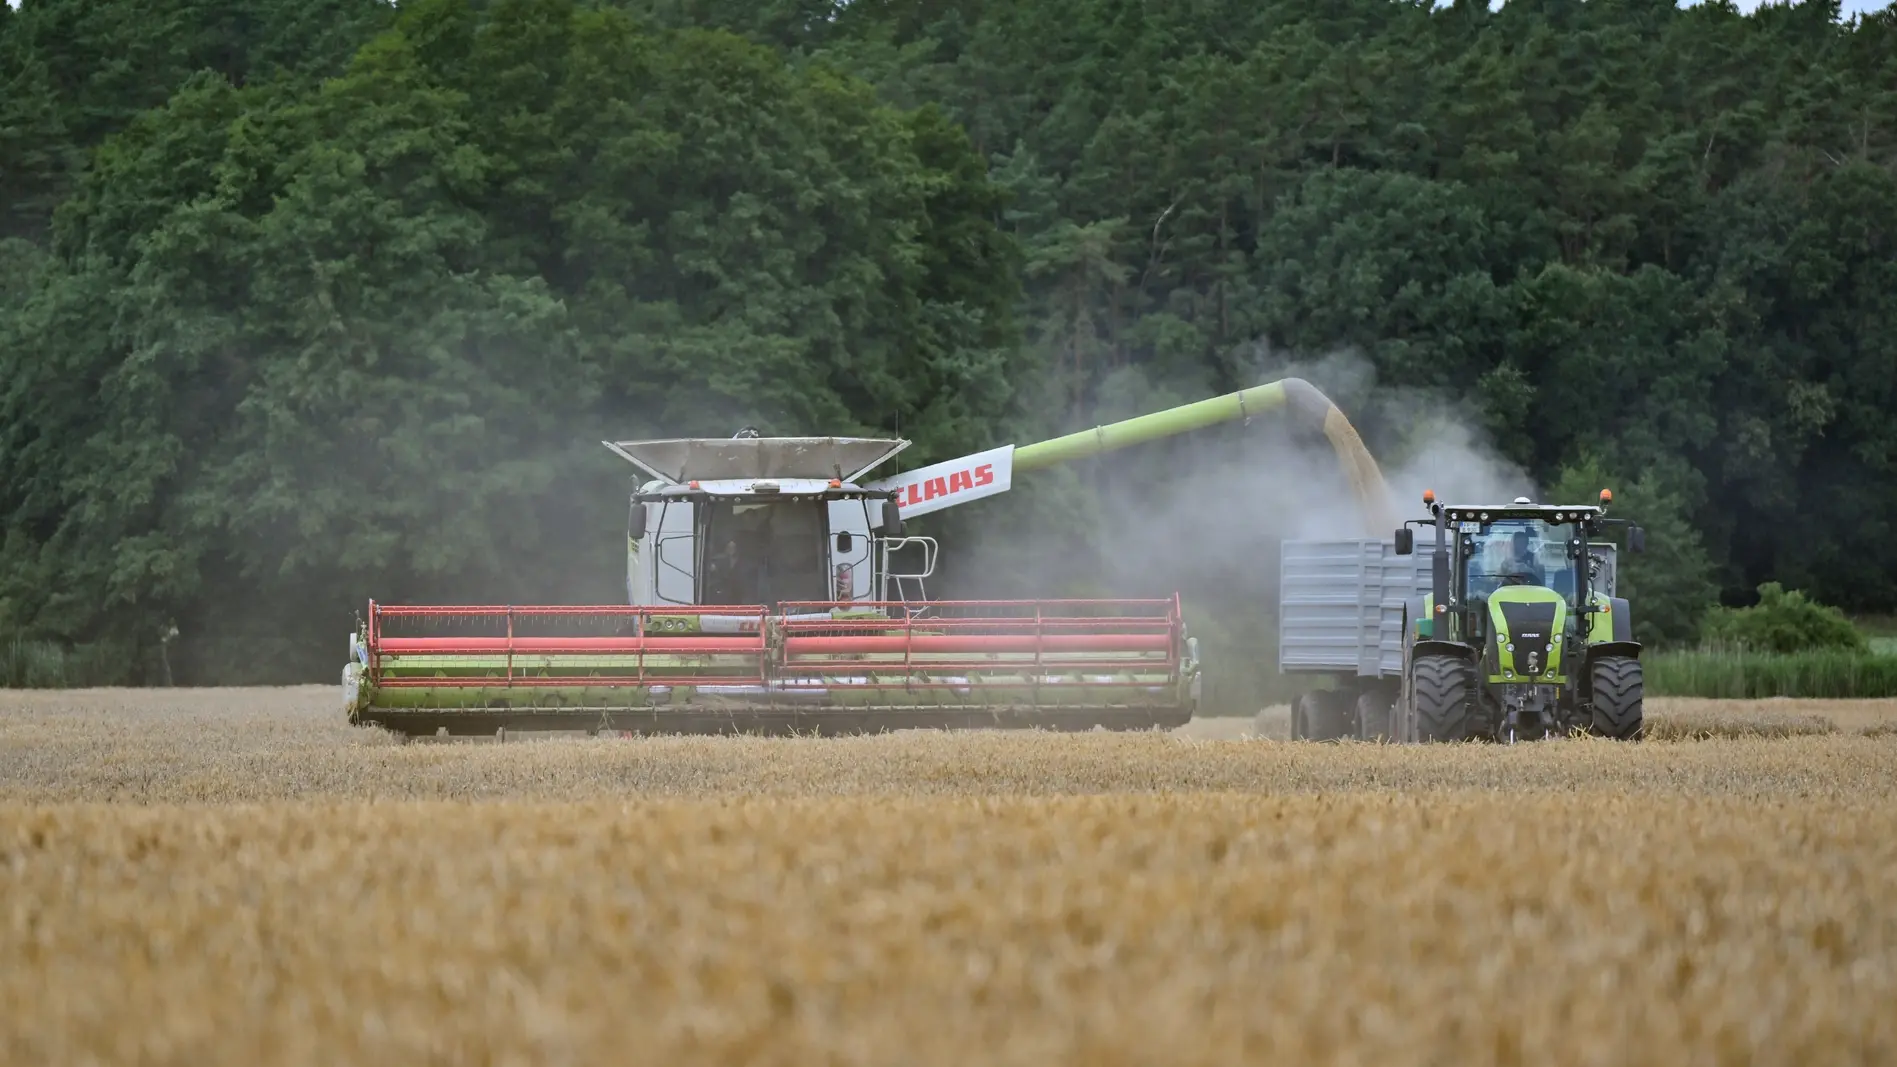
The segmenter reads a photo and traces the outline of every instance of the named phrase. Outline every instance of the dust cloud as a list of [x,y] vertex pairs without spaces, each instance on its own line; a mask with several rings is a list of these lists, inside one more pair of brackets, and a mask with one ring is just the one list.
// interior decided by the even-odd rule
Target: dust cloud
[[[1330,440],[1297,411],[1282,406],[1237,423],[1125,449],[1058,470],[1019,475],[1009,496],[951,513],[941,529],[943,570],[959,589],[981,596],[1168,596],[1177,589],[1199,588],[1215,598],[1273,596],[1280,542],[1289,539],[1390,538],[1393,529],[1372,528],[1375,511],[1356,496]],[[1242,359],[1243,379],[1251,386],[1293,377],[1307,380],[1345,412],[1382,470],[1390,497],[1383,510],[1405,519],[1425,517],[1420,494],[1432,488],[1440,499],[1497,502],[1538,493],[1532,478],[1489,441],[1474,403],[1441,392],[1379,383],[1369,359],[1349,350],[1311,359],[1283,358],[1259,345]],[[1155,387],[1149,393],[1205,398],[1210,393]]]
[[[1377,460],[1390,491],[1393,507],[1401,518],[1423,517],[1421,494],[1431,488],[1441,500],[1491,503],[1538,495],[1538,488],[1524,468],[1504,456],[1483,428],[1483,414],[1473,399],[1444,390],[1379,383],[1374,365],[1356,350],[1337,351],[1313,360],[1282,359],[1260,344],[1244,362],[1250,381],[1263,382],[1296,377],[1312,383],[1347,415]],[[1306,482],[1286,479],[1282,473],[1263,478],[1276,498],[1295,503],[1304,516],[1290,537],[1388,537],[1392,531],[1364,527],[1362,507],[1331,494],[1313,499]],[[1257,456],[1263,464],[1311,472],[1339,485],[1338,460],[1326,441],[1312,432],[1293,432],[1290,446]]]
[[[1381,468],[1389,499],[1374,507],[1358,497],[1332,444],[1312,418],[1289,406],[1258,413],[1249,420],[1124,449],[1060,469],[1019,475],[1009,495],[947,512],[928,532],[940,538],[942,564],[928,594],[946,598],[1168,598],[1178,593],[1208,662],[1209,705],[1242,712],[1285,697],[1286,686],[1309,687],[1276,672],[1276,618],[1281,545],[1286,540],[1391,538],[1395,527],[1374,518],[1378,513],[1404,520],[1426,517],[1421,495],[1427,487],[1445,501],[1494,502],[1538,494],[1533,479],[1488,440],[1476,404],[1462,397],[1379,382],[1368,359],[1350,351],[1309,359],[1283,359],[1261,347],[1245,354],[1242,381],[1254,385],[1295,377],[1311,383],[1344,412]],[[1161,384],[1145,394],[1199,400],[1215,393]],[[1158,409],[1173,401],[1153,400],[1134,414]]]

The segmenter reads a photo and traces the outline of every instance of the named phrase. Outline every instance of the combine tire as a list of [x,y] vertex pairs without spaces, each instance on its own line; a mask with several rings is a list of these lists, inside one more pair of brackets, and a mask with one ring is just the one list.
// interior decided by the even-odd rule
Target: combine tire
[[1463,741],[1469,738],[1473,716],[1476,682],[1473,663],[1460,657],[1445,655],[1429,655],[1414,660],[1412,667],[1412,692],[1418,742]]
[[1292,738],[1320,741],[1332,741],[1341,739],[1350,733],[1350,711],[1347,694],[1330,690],[1319,690],[1305,693],[1299,697],[1293,708]]
[[356,720],[359,709],[363,669],[360,663],[353,661],[345,665],[342,675],[343,710],[347,720],[353,724]]
[[1644,688],[1642,664],[1636,658],[1621,656],[1603,656],[1591,665],[1591,733],[1619,740],[1638,740],[1644,736],[1643,692]]

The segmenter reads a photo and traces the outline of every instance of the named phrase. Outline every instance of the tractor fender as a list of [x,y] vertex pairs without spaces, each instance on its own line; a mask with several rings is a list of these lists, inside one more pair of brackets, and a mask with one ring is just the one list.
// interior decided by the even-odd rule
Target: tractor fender
[[1628,640],[1616,640],[1597,643],[1587,647],[1584,663],[1590,665],[1597,659],[1610,656],[1623,656],[1638,659],[1642,647],[1640,643]]
[[1434,655],[1449,655],[1472,661],[1477,658],[1478,652],[1476,648],[1465,643],[1453,641],[1429,639],[1418,639],[1411,645],[1411,662],[1420,657]]

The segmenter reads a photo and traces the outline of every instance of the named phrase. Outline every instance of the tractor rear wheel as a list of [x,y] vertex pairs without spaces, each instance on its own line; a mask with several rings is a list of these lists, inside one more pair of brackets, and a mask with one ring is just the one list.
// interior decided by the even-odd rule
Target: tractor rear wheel
[[1415,723],[1418,741],[1463,741],[1469,738],[1473,716],[1476,682],[1474,666],[1468,659],[1451,655],[1425,655],[1412,662],[1411,689],[1415,712]]
[[1638,740],[1644,736],[1643,696],[1644,692],[1643,668],[1639,660],[1624,656],[1604,656],[1592,662],[1591,671],[1591,733],[1620,740]]
[[1301,695],[1293,707],[1293,739],[1305,739],[1319,741],[1332,741],[1341,739],[1350,733],[1350,707],[1347,694],[1332,690],[1314,690]]

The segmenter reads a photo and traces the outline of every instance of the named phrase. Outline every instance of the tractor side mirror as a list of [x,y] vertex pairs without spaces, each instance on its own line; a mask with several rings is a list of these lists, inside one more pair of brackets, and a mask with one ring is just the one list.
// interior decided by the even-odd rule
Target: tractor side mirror
[[631,505],[628,522],[628,539],[637,540],[643,537],[647,528],[647,510],[646,505],[635,500]]
[[1414,550],[1414,531],[1406,526],[1395,530],[1394,541],[1395,545],[1394,550],[1396,555],[1403,556],[1410,556]]
[[892,498],[885,498],[883,508],[881,530],[884,537],[889,538],[901,537],[903,530],[903,522],[899,506],[896,500]]
[[1644,527],[1632,526],[1629,530],[1629,550],[1633,553],[1644,553],[1646,544]]
[[854,542],[852,533],[845,531],[836,534],[836,547],[838,552],[843,553],[850,553],[853,549]]

